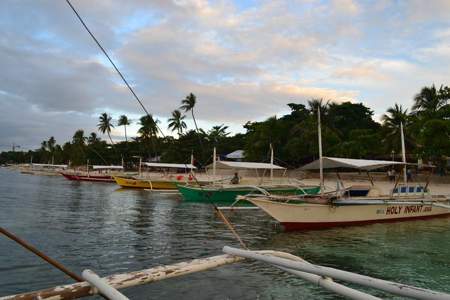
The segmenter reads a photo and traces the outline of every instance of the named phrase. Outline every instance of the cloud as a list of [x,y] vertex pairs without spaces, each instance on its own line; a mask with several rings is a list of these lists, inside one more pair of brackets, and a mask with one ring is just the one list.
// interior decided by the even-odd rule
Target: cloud
[[[87,24],[109,52],[146,106],[157,118],[166,119],[188,93],[193,92],[198,98],[196,113],[203,126],[226,123],[235,128],[249,120],[261,119],[285,111],[288,102],[305,102],[311,98],[332,99],[336,101],[362,101],[380,115],[396,101],[409,106],[413,95],[424,85],[448,83],[449,46],[447,42],[449,23],[448,2],[397,1],[358,2],[349,0],[309,1],[277,1],[257,2],[247,5],[237,1],[167,0],[148,1],[137,0],[120,3],[110,0],[98,0],[94,5],[88,0],[72,0]],[[19,1],[7,0],[0,2],[0,62],[3,71],[0,75],[0,101],[8,116],[1,120],[0,138],[7,144],[19,139],[20,143],[38,146],[40,140],[55,135],[60,141],[69,139],[76,129],[95,130],[98,114],[105,111],[116,117],[125,114],[138,118],[143,112],[64,1]],[[122,131],[118,128],[113,133],[118,140]]]

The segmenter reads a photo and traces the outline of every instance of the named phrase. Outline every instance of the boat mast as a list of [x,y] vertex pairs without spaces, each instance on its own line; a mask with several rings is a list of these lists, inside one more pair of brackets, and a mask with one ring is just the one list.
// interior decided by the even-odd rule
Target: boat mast
[[139,177],[141,177],[141,171],[142,161],[142,157],[139,157]]
[[406,186],[407,182],[407,175],[406,170],[407,172],[406,161],[405,143],[404,137],[403,122],[401,122],[400,125],[401,135],[402,153],[402,158],[404,165],[403,173],[404,177],[404,183]]
[[191,151],[190,163],[191,165],[191,174],[193,171],[193,167],[192,167],[194,164],[194,158],[193,151]]
[[321,195],[323,195],[324,189],[323,167],[322,149],[322,145],[321,126],[321,119],[320,104],[318,107],[318,133],[319,153],[319,159],[320,179],[320,187]]
[[213,150],[213,175],[215,179],[216,173],[216,147],[214,147]]
[[271,158],[270,159],[271,166],[270,173],[270,180],[273,181],[273,169],[274,159],[274,155],[272,143],[270,143]]

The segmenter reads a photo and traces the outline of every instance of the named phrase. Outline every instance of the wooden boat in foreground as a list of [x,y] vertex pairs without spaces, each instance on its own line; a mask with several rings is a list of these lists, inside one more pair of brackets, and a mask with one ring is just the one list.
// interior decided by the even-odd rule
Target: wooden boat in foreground
[[[450,216],[450,200],[444,196],[434,196],[429,193],[428,185],[406,183],[399,186],[397,182],[389,195],[381,195],[377,189],[371,190],[367,197],[352,197],[346,189],[315,196],[309,196],[285,197],[253,195],[241,196],[240,199],[248,201],[259,207],[283,225],[286,230],[318,229],[339,226],[361,225],[380,222],[404,221],[408,220]],[[366,171],[385,166],[404,165],[400,162],[348,159],[323,157],[323,168],[351,167]],[[307,169],[316,166],[317,161],[303,167]]]
[[[403,129],[403,124],[400,125],[403,162],[389,161],[323,157],[322,152],[320,110],[318,116],[319,159],[302,167],[303,170],[320,169],[321,195],[312,197],[281,197],[253,195],[240,196],[239,199],[249,201],[263,210],[283,225],[287,230],[317,229],[338,226],[362,225],[379,222],[386,222],[401,221],[439,217],[450,216],[450,201],[447,197],[431,195],[428,189],[428,182],[423,186],[419,184],[412,184],[408,182],[406,174],[407,167]],[[373,186],[374,184],[369,174],[371,170],[384,167],[393,167],[399,165],[403,167],[404,183],[398,186],[399,177],[389,195],[381,195],[378,189],[373,189],[364,197],[354,197],[345,189],[341,190],[342,182],[338,180],[338,188],[335,192],[324,194],[324,184],[323,169],[351,168],[366,171]]]

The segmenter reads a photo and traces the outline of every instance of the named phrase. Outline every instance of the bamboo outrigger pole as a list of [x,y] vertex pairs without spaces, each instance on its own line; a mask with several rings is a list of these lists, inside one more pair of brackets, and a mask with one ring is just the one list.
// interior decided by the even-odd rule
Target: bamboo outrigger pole
[[7,237],[19,244],[26,249],[30,251],[61,271],[73,279],[79,282],[83,282],[84,281],[81,277],[69,270],[63,265],[57,261],[46,255],[30,244],[24,240],[20,239],[19,237],[8,231],[2,227],[0,227],[0,233],[4,234]]

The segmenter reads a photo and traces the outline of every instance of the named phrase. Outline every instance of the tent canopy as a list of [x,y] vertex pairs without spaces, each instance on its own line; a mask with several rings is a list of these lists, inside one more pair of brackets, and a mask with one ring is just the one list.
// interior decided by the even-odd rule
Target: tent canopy
[[123,166],[109,165],[110,166],[106,165],[94,165],[92,166],[94,170],[122,170],[123,168]]
[[[264,169],[268,170],[272,169],[277,170],[282,170],[286,169],[282,167],[277,165],[268,163],[250,162],[245,162],[225,161],[217,161],[216,164],[216,168],[221,169],[253,169],[251,170],[258,169]],[[211,168],[212,168],[214,164],[211,164],[206,167]]]
[[190,164],[184,164],[166,163],[160,163],[146,162],[142,162],[143,167],[144,166],[158,168],[166,168],[185,169],[196,169],[196,167],[194,165]]
[[[368,171],[371,170],[388,166],[397,165],[404,165],[404,163],[396,161],[375,160],[355,159],[343,158],[327,157],[323,157],[323,169],[344,168],[350,168],[364,170]],[[320,165],[319,159],[312,162],[301,167],[302,170],[315,170],[319,169]]]
[[228,159],[243,159],[245,156],[244,150],[238,150],[234,151],[230,153],[225,156]]
[[34,166],[50,168],[67,168],[68,166],[69,165],[61,164],[43,164],[37,163],[33,163],[30,165]]

